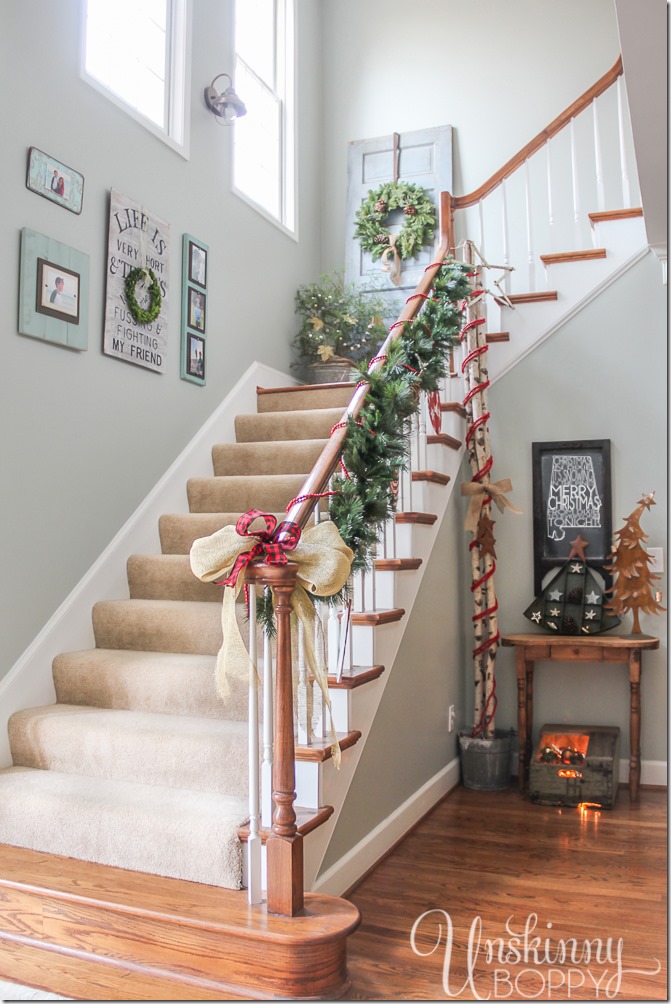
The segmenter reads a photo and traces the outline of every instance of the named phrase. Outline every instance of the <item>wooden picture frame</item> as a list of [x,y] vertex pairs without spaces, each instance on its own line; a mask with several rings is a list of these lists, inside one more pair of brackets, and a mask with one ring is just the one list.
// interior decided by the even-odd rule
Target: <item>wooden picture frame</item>
[[35,311],[63,320],[71,324],[79,324],[79,308],[80,300],[79,291],[81,278],[79,273],[59,264],[37,257]]
[[81,214],[83,203],[84,180],[83,175],[53,157],[34,147],[29,147],[26,182],[28,189],[76,214]]
[[209,270],[209,246],[186,232],[182,240],[182,317],[180,363],[180,379],[202,386],[205,384],[206,370],[206,335],[208,306],[207,285]]
[[204,291],[207,287],[207,265],[208,251],[206,247],[197,242],[193,238],[188,238],[188,246],[187,250],[188,260],[188,281],[200,287]]
[[537,596],[541,593],[546,574],[567,562],[572,543],[580,534],[587,543],[585,554],[589,567],[598,571],[604,580],[607,589],[611,584],[611,576],[603,566],[610,562],[612,541],[612,518],[610,440],[586,440],[532,443],[534,570],[534,589]]
[[189,376],[196,378],[204,382],[205,378],[205,339],[201,336],[192,332],[187,332],[187,339],[186,371]]

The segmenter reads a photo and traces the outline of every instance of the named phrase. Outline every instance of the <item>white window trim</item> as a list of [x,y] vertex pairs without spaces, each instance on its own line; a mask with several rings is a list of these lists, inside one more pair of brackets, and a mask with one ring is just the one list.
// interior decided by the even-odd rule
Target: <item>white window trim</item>
[[[275,51],[276,64],[280,57],[283,65],[277,71],[283,73],[285,83],[282,104],[282,120],[280,132],[282,166],[281,219],[262,206],[243,191],[232,181],[231,187],[232,193],[297,243],[299,239],[298,214],[298,160],[296,90],[296,79],[298,62],[295,0],[285,0],[284,6],[285,18],[284,33],[290,32],[293,40],[291,73],[289,74],[285,65],[286,53]],[[230,156],[231,160],[230,176],[234,180],[234,145],[231,144]]]
[[[86,68],[86,29],[85,2],[82,6],[80,38],[80,75],[82,80],[188,161],[190,154],[190,102],[192,27],[192,0],[171,0],[169,6],[171,50],[169,54],[170,66],[167,125],[167,129],[163,129],[117,95],[102,82],[88,72]],[[182,38],[184,45],[178,44]]]

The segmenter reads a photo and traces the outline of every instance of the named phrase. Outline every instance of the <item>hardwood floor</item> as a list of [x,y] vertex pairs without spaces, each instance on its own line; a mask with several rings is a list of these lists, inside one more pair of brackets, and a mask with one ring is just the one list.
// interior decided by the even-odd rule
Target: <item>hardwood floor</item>
[[667,1000],[667,791],[643,788],[639,803],[631,806],[626,788],[619,790],[614,809],[597,812],[532,805],[514,787],[502,792],[477,792],[460,787],[446,797],[348,897],[362,911],[362,925],[348,940],[348,969],[353,984],[346,1000],[596,1000]]

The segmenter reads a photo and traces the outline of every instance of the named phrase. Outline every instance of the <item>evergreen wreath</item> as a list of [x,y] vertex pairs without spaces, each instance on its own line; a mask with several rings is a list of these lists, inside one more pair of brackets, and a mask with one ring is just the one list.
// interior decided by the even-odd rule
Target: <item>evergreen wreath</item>
[[436,210],[425,189],[409,182],[394,181],[385,183],[375,190],[369,190],[368,195],[356,212],[354,237],[358,238],[362,249],[371,253],[373,260],[380,258],[384,251],[392,245],[392,237],[385,223],[389,215],[394,209],[402,209],[406,219],[399,233],[395,235],[394,243],[401,259],[413,258],[424,247],[432,242],[436,225]]
[[[142,268],[132,268],[125,280],[124,287],[127,304],[135,321],[141,324],[148,324],[157,318],[161,310],[162,298],[158,280],[153,270]],[[135,294],[136,284],[147,274],[151,281],[149,289],[150,302],[148,308],[143,308],[138,304]]]

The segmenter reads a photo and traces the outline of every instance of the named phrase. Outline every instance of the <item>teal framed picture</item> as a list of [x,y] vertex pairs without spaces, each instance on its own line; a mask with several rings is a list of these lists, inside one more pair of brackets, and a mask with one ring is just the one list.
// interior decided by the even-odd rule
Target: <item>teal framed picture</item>
[[19,308],[18,331],[22,334],[68,348],[83,351],[88,350],[89,258],[86,254],[25,227],[21,233]]
[[189,234],[184,234],[182,253],[182,318],[180,364],[180,375],[182,379],[203,386],[206,380],[207,289],[209,256],[209,247]]
[[30,190],[50,200],[76,214],[81,214],[83,201],[84,178],[80,173],[65,165],[55,158],[32,146],[28,154],[28,161],[26,185]]

